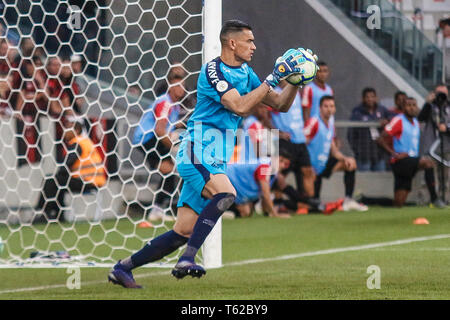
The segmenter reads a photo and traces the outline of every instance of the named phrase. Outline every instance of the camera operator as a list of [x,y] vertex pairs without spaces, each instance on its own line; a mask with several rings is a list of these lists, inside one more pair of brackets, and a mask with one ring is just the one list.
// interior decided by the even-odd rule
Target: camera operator
[[[435,91],[431,92],[418,117],[419,122],[423,124],[421,139],[421,155],[428,155],[430,152],[430,148],[437,139],[441,139],[441,146],[447,150],[449,149],[450,137],[450,104],[448,100],[448,88],[444,83],[435,87]],[[435,189],[435,177],[433,168],[425,171],[425,178],[430,195],[430,206],[443,207],[444,203],[437,197]],[[441,170],[441,182],[445,180]],[[441,154],[443,151],[441,148]]]

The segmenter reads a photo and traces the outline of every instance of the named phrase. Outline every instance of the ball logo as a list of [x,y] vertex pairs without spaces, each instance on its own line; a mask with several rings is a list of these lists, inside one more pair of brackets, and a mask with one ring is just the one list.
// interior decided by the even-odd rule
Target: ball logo
[[278,68],[278,70],[280,73],[284,73],[286,71],[284,66],[282,65],[281,64]]
[[217,83],[216,88],[218,92],[223,92],[228,89],[228,84],[227,82],[222,80]]

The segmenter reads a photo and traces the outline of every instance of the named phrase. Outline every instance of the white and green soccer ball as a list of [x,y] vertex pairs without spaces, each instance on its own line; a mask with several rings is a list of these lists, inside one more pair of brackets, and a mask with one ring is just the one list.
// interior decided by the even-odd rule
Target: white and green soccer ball
[[313,81],[319,68],[313,55],[304,49],[299,49],[303,56],[307,60],[302,64],[302,68],[306,71],[302,74],[294,74],[285,79],[286,81],[292,85],[301,86],[305,85]]

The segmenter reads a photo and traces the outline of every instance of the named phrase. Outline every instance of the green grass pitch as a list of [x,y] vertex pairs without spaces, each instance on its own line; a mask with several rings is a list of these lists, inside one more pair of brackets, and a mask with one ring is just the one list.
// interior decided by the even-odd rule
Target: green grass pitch
[[[277,300],[326,299],[450,299],[450,209],[430,209],[422,207],[410,207],[402,209],[372,208],[367,212],[338,212],[331,216],[317,215],[295,216],[290,219],[277,219],[258,216],[247,219],[225,220],[223,224],[223,268],[208,270],[204,278],[177,280],[170,275],[170,269],[152,268],[141,268],[135,271],[136,280],[145,287],[141,290],[127,290],[106,282],[108,268],[81,268],[81,288],[71,290],[64,286],[69,276],[64,268],[42,269],[0,269],[0,299],[175,299],[202,299],[207,300],[244,299],[248,300],[273,299]],[[367,280],[370,275],[367,270],[373,264],[380,268],[380,289],[368,289]],[[423,216],[429,220],[430,225],[413,225],[413,219]],[[420,237],[421,241],[391,243],[395,241]],[[142,237],[154,234],[150,228],[140,231]],[[0,226],[0,234],[4,239],[8,231]],[[445,235],[438,239],[429,238],[438,235]],[[21,241],[28,241],[25,233]],[[368,248],[364,245],[379,244]],[[111,225],[105,222],[106,229]],[[77,245],[84,246],[81,240]],[[56,231],[48,230],[49,234]]]

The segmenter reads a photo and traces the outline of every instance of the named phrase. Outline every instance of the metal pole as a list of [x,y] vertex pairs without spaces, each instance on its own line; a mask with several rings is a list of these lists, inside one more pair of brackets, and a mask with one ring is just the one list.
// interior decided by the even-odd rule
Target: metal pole
[[400,14],[399,19],[400,23],[399,34],[399,55],[398,60],[401,66],[402,63],[403,51],[403,31],[404,33],[403,24],[402,16],[403,10],[403,1],[401,1],[400,4]]
[[412,77],[416,77],[416,38],[417,32],[416,21],[414,21],[413,28],[413,41],[412,58],[412,67],[411,74],[414,76]]
[[[445,170],[443,161],[444,157],[444,135],[439,129],[440,146],[441,158],[443,160],[439,162],[439,175],[440,186],[441,196],[441,200],[445,203],[446,194],[445,177]],[[443,114],[444,105],[439,105],[439,116],[440,120],[437,124],[439,127],[439,122],[443,120],[444,119]]]
[[[444,63],[445,61],[446,60],[438,61],[438,51],[434,50],[433,51],[433,86],[436,86],[439,81],[438,76],[438,64],[440,63]],[[438,46],[438,37],[439,39],[438,29],[436,32],[436,46]],[[444,57],[445,55],[443,51],[443,53],[443,59],[446,57]]]
[[396,54],[396,47],[397,29],[397,19],[395,15],[396,13],[396,8],[395,3],[396,2],[392,3],[392,9],[393,15],[392,13],[393,24],[393,28],[391,46],[391,56],[395,58]]
[[447,49],[446,44],[446,39],[444,36],[443,31],[442,34],[442,58],[443,56],[442,63],[442,83],[447,83],[446,74],[447,70],[446,69],[446,53]]
[[424,34],[424,18],[423,13],[424,12],[420,11],[420,25],[421,33],[419,39],[419,53],[418,55],[419,59],[418,63],[419,63],[419,70],[418,78],[420,83],[422,83],[423,71],[423,58],[424,60],[423,53],[423,39],[425,35]]

